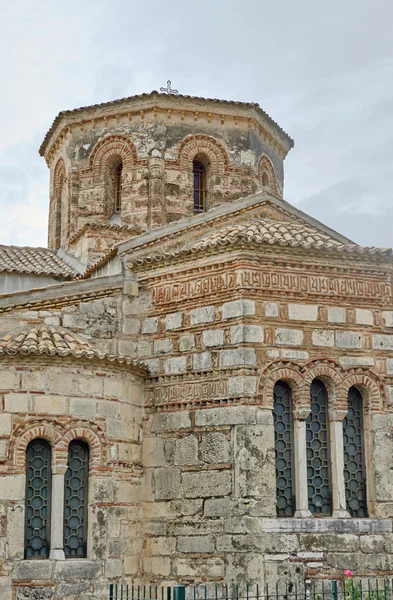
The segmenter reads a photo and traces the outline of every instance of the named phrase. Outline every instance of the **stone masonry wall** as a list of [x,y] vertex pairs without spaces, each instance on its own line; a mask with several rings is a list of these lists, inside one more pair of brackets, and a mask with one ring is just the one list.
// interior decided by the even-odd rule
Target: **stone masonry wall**
[[[96,364],[92,361],[62,357],[15,357],[0,360],[0,596],[2,600],[25,598],[82,598],[107,599],[109,581],[129,575],[140,576],[142,496],[141,436],[143,392],[141,379],[124,368],[112,364]],[[73,439],[81,439],[87,442],[90,450],[89,469],[88,534],[87,559],[74,560],[23,560],[24,545],[25,475],[25,450],[29,441],[37,437],[48,440],[52,448],[52,473],[66,463],[68,443]],[[62,515],[56,513],[56,501],[52,508],[52,524],[61,522]]]

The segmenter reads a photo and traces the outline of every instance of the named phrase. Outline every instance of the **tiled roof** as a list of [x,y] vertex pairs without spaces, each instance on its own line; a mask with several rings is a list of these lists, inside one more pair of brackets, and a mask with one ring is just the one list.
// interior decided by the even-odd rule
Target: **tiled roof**
[[138,369],[142,372],[147,373],[147,367],[141,362],[130,357],[119,355],[103,353],[96,349],[88,342],[73,332],[61,327],[43,325],[16,333],[10,333],[0,339],[0,355],[45,355],[82,358],[96,359],[130,365]]
[[177,257],[236,244],[248,244],[256,246],[263,245],[277,245],[290,247],[322,249],[326,251],[353,252],[360,254],[367,254],[392,255],[392,250],[388,248],[362,247],[355,244],[345,244],[324,232],[301,221],[279,221],[271,219],[265,217],[243,223],[233,224],[210,233],[191,246],[165,252],[142,256],[133,260],[127,265],[131,268],[132,264],[139,265],[161,261],[167,258]]
[[[43,156],[50,139],[57,126],[63,117],[75,116],[80,112],[90,109],[105,108],[115,108],[132,100],[140,100],[144,99],[148,100],[153,97],[157,97],[170,100],[172,96],[153,90],[152,92],[123,98],[112,101],[85,106],[77,108],[71,110],[61,111],[54,120],[50,128],[46,134],[39,150],[40,155]],[[294,141],[257,103],[226,100],[214,98],[206,98],[195,96],[177,94],[174,98],[178,98],[187,100],[213,102],[219,104],[226,104],[230,106],[236,106],[246,108],[253,108],[272,126],[273,126],[288,143],[291,148],[294,146]]]
[[37,275],[47,275],[56,278],[71,279],[79,274],[58,257],[55,250],[44,248],[25,247],[0,245],[0,272],[6,272],[23,273]]
[[86,223],[74,234],[70,238],[69,242],[72,243],[76,241],[86,230],[91,229],[104,229],[108,231],[132,232],[138,235],[145,232],[146,227],[137,224],[131,225],[121,225],[106,223]]

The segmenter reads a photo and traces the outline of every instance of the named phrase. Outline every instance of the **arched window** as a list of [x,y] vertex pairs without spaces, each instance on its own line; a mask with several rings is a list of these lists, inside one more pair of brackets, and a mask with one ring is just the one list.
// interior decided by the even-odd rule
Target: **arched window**
[[273,411],[275,442],[276,482],[276,491],[277,499],[276,510],[277,516],[293,516],[295,512],[295,500],[293,474],[293,450],[292,417],[292,407],[291,388],[285,383],[279,380],[274,387],[274,406]]
[[263,187],[268,187],[269,185],[269,177],[266,171],[262,173],[262,183]]
[[68,453],[68,467],[65,478],[64,526],[64,552],[66,557],[72,558],[77,557],[82,558],[87,556],[87,519],[88,497],[88,474],[89,452],[88,446],[83,442],[78,440],[74,440],[69,444]]
[[316,379],[311,385],[311,411],[306,421],[307,476],[308,496],[308,505],[310,512],[316,515],[329,516],[332,510],[331,493],[331,489],[328,423],[328,399],[326,389],[323,383]]
[[28,444],[26,451],[26,496],[25,519],[25,559],[44,558],[48,558],[50,549],[50,519],[51,497],[51,449],[49,444],[45,440],[39,439],[35,439]]
[[116,166],[114,176],[115,180],[114,183],[114,204],[115,208],[114,212],[121,213],[121,195],[122,173],[122,161]]
[[193,184],[194,206],[194,213],[204,212],[206,209],[207,183],[206,169],[202,163],[197,160],[193,160]]
[[347,509],[352,517],[367,517],[366,478],[364,446],[363,408],[362,395],[355,387],[351,387],[348,394],[348,412],[343,422],[344,458],[344,468],[345,490]]

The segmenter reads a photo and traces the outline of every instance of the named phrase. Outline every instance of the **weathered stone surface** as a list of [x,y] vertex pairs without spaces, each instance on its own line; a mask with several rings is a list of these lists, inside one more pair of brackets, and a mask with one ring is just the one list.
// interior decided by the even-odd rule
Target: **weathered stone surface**
[[168,338],[157,340],[154,343],[154,352],[155,354],[159,354],[168,353],[172,351],[173,347],[172,339]]
[[326,330],[314,330],[312,333],[312,341],[313,345],[317,346],[328,347],[334,347],[334,331]]
[[227,302],[222,305],[222,318],[226,319],[255,314],[255,303],[253,300],[242,299],[228,302]]
[[171,313],[167,314],[165,319],[166,325],[166,329],[169,330],[181,328],[183,323],[183,313],[181,312],[177,312],[175,313]]
[[263,342],[263,327],[256,325],[245,325],[241,324],[239,325],[235,325],[230,328],[230,336],[231,344],[250,343],[255,342],[253,343]]
[[255,350],[252,348],[240,348],[236,349],[220,350],[220,367],[230,367],[240,365],[255,365],[256,361]]
[[276,483],[273,430],[267,431],[263,425],[243,426],[239,425],[236,429],[236,446],[237,452],[234,460],[236,477],[237,495],[241,497],[263,497],[270,496],[274,498],[276,494],[275,489]]
[[203,307],[194,309],[190,311],[190,321],[191,325],[196,325],[210,322],[214,321],[214,306],[205,306]]
[[195,536],[191,537],[178,537],[178,548],[179,552],[186,553],[213,553],[215,546],[214,539],[210,536]]
[[149,317],[151,318],[147,318],[142,321],[142,332],[143,334],[147,334],[156,333],[158,328],[158,318],[156,317]]
[[209,330],[204,330],[202,333],[202,342],[204,346],[209,347],[219,346],[223,344],[224,338],[224,330],[220,329],[211,329]]
[[278,317],[279,313],[279,305],[276,303],[266,303],[264,309],[265,316],[268,317],[273,318]]
[[231,461],[231,454],[230,443],[227,434],[224,433],[218,432],[211,432],[203,434],[199,449],[199,456],[202,461],[209,463],[227,463]]
[[154,488],[155,498],[158,500],[166,500],[181,497],[181,488],[180,469],[170,468],[159,468],[154,470],[153,479],[154,477]]
[[155,414],[150,416],[150,421],[151,423],[150,428],[153,433],[157,433],[169,431],[175,431],[183,429],[187,429],[191,427],[191,421],[188,412],[178,412],[176,413],[163,413]]
[[168,358],[164,360],[164,369],[165,373],[171,374],[175,374],[180,373],[186,370],[186,358],[187,357],[183,356],[178,357]]
[[212,357],[210,352],[206,351],[207,352],[204,352],[193,354],[193,366],[194,370],[201,370],[210,369],[212,366]]
[[211,497],[214,496],[216,497],[230,494],[232,485],[232,473],[228,470],[223,471],[206,471],[183,473],[182,478],[182,482],[185,498]]
[[195,416],[195,422],[197,426],[205,426],[234,425],[248,423],[255,423],[256,419],[255,411],[254,407],[244,406],[237,406],[235,407],[226,407],[214,408],[196,411]]
[[233,377],[228,377],[228,392],[229,396],[252,396],[256,393],[258,378],[251,376],[239,376]]
[[357,324],[366,325],[373,325],[374,322],[373,315],[372,311],[367,309],[361,309],[357,308],[356,310],[355,308],[355,320]]
[[280,345],[297,346],[302,344],[303,340],[303,331],[296,329],[276,328],[275,335],[276,343]]
[[372,339],[373,347],[374,349],[387,350],[393,350],[393,335],[385,334],[373,334]]
[[346,309],[342,307],[328,307],[328,322],[333,323],[345,323],[346,321]]
[[312,321],[316,321],[318,317],[318,305],[304,304],[294,304],[288,303],[288,315],[290,320]]
[[175,465],[195,465],[200,463],[198,456],[198,441],[194,435],[190,435],[177,440],[176,442],[174,462]]
[[182,352],[187,352],[193,350],[195,347],[195,339],[194,335],[184,335],[186,336],[181,336],[179,340],[179,351]]
[[344,331],[335,331],[335,337],[336,345],[341,348],[362,348],[362,335],[356,332]]

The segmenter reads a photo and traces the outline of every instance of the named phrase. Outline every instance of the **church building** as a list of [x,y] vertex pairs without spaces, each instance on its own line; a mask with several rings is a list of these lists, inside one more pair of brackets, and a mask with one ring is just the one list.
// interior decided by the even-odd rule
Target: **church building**
[[363,577],[393,573],[393,333],[392,250],[360,246],[284,201],[284,161],[294,141],[258,104],[154,92],[61,112],[46,135],[39,151],[50,169],[48,248],[0,246],[0,600],[107,600],[110,582],[170,583],[221,582],[232,584],[300,583],[311,578],[338,578],[346,568]]

